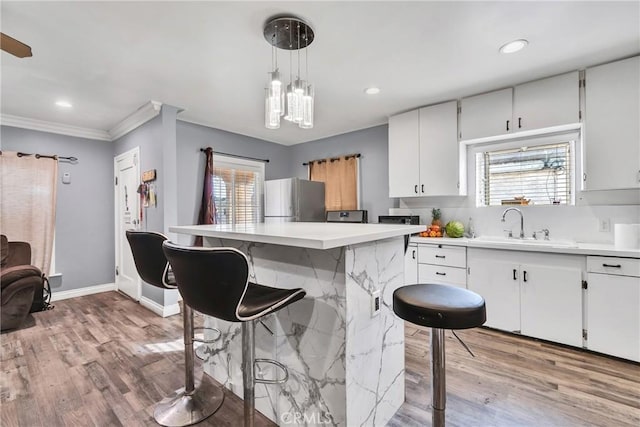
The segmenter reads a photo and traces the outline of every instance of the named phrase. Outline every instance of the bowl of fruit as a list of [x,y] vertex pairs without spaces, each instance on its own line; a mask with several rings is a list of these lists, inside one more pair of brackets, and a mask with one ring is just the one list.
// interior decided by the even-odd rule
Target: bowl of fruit
[[431,225],[427,227],[427,230],[419,233],[419,237],[441,237],[443,236],[441,227],[438,225]]
[[440,209],[434,208],[432,211],[432,223],[427,228],[427,230],[419,233],[419,237],[442,237],[443,235],[442,222],[441,217],[441,213]]

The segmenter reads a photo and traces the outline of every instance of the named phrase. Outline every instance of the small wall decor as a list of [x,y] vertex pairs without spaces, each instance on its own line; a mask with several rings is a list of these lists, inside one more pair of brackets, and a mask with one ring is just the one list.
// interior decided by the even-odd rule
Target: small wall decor
[[142,207],[146,208],[150,206],[155,207],[157,206],[156,188],[154,183],[152,182],[156,180],[156,169],[146,171],[142,173],[142,182],[138,187],[137,191],[140,195]]
[[146,183],[157,180],[156,179],[156,171],[157,170],[154,169],[150,170],[143,172],[142,177],[143,184],[144,183]]

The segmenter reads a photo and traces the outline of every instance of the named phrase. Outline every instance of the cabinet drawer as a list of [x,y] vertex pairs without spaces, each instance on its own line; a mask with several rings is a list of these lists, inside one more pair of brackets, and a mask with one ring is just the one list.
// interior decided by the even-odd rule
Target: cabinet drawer
[[464,247],[437,245],[418,245],[418,263],[430,264],[453,267],[466,268],[466,248]]
[[418,278],[420,283],[448,284],[466,288],[466,268],[448,267],[429,264],[419,264]]
[[610,257],[588,256],[587,259],[587,270],[591,273],[599,273],[617,275],[640,277],[640,259],[620,258]]

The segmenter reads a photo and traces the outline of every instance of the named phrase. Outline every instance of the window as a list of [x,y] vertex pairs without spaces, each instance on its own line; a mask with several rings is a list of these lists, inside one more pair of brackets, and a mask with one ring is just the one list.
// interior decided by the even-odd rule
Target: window
[[264,163],[215,155],[213,161],[214,166],[213,187],[216,210],[216,224],[230,224],[257,223],[261,221],[262,215],[262,191],[264,179]]
[[507,148],[494,145],[480,149],[475,155],[476,167],[476,206],[521,205],[574,205],[574,140],[565,136],[560,140],[555,139],[552,143],[528,146],[526,141],[521,141],[515,146]]

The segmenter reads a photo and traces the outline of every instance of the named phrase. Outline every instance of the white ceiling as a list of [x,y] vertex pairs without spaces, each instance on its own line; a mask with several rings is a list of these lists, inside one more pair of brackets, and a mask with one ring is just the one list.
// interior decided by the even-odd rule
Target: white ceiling
[[[95,129],[108,130],[147,101],[155,100],[183,108],[180,119],[287,145],[291,145],[381,124],[391,115],[432,103],[448,100],[617,59],[640,52],[640,2],[188,2],[1,2],[2,31],[32,46],[34,58],[20,59],[1,53],[1,113]],[[310,22],[317,36],[309,51],[310,80],[316,88],[315,128],[305,131],[285,122],[279,130],[264,129],[264,92],[271,51],[262,34],[263,24],[270,16],[283,13],[295,14]],[[497,50],[504,42],[519,38],[528,38],[530,47],[514,55],[501,55]],[[53,104],[60,98],[71,100],[74,109],[63,110]],[[375,85],[382,90],[378,96],[364,95],[364,88]]]

